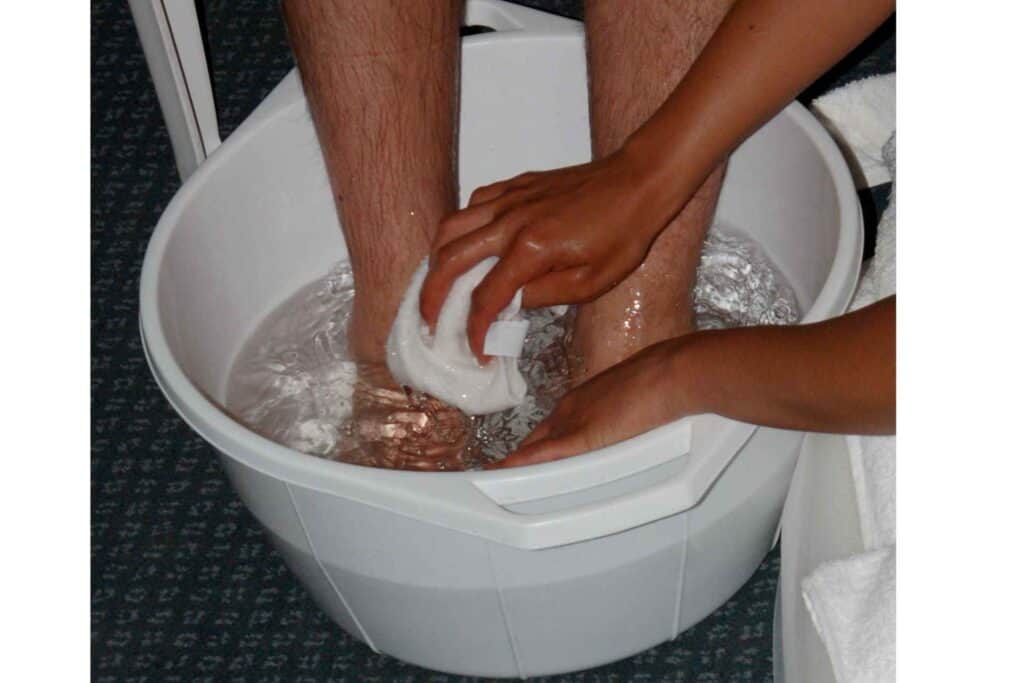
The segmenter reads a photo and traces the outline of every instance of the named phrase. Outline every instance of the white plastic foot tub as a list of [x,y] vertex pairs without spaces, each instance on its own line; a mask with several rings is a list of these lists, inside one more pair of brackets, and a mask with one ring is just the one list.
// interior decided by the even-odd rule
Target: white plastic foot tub
[[[221,409],[234,356],[259,321],[295,291],[347,256],[316,138],[297,76],[292,72],[181,188],[156,227],[146,258],[141,285],[141,326],[152,371],[173,406],[217,451],[236,490],[315,600],[342,628],[374,649],[431,669],[463,674],[521,677],[583,669],[631,655],[677,635],[721,605],[751,576],[771,544],[802,434],[755,427],[708,415],[685,419],[610,448],[563,461],[505,472],[423,473],[376,470],[309,457],[262,438],[229,418]],[[464,39],[460,169],[463,199],[478,185],[523,171],[577,163],[590,157],[583,34],[577,23],[491,2],[471,2],[468,20],[500,29]],[[731,159],[717,218],[757,239],[793,285],[808,322],[843,312],[857,279],[863,230],[854,188],[840,153],[817,122],[795,103],[750,139]]]

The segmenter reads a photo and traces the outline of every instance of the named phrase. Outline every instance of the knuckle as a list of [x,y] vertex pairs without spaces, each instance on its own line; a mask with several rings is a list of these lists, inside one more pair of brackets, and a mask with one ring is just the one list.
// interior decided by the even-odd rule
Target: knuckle
[[588,281],[579,284],[573,291],[573,298],[582,303],[586,303],[591,302],[600,297],[606,290]]
[[437,253],[435,262],[436,268],[445,269],[451,267],[456,260],[459,253],[459,251],[454,243],[448,243],[439,249]]
[[566,292],[572,299],[585,299],[591,296],[589,284],[582,273],[574,272],[567,279],[565,286]]
[[470,204],[475,204],[484,200],[484,198],[488,196],[490,189],[494,186],[482,186],[473,190],[470,196],[469,201]]
[[437,238],[440,241],[448,241],[454,233],[457,223],[457,218],[458,214],[449,214],[438,223]]
[[438,235],[444,239],[444,241],[449,241],[462,235],[466,230],[467,225],[471,220],[474,215],[464,210],[451,213],[444,218],[439,222]]
[[547,231],[557,231],[565,228],[566,222],[562,214],[562,207],[557,207],[557,210],[551,212],[546,215],[542,225]]
[[438,232],[438,241],[444,243],[452,241],[485,226],[494,220],[494,207],[486,206],[472,207],[472,206],[449,215],[439,223]]
[[526,226],[519,231],[512,242],[512,251],[517,254],[523,256],[534,256],[545,251],[546,243],[541,229],[536,224]]
[[505,219],[505,225],[510,229],[516,230],[517,232],[523,229],[524,224],[528,223],[530,217],[529,206],[521,201],[517,202],[513,201],[504,206],[503,218]]

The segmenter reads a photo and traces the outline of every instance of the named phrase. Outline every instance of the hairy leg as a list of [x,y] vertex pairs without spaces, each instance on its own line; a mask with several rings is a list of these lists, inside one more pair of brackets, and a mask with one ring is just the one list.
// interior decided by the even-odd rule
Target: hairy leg
[[350,351],[360,367],[354,399],[355,426],[362,445],[350,459],[364,464],[415,469],[457,469],[469,422],[460,413],[436,401],[409,398],[396,386],[384,367],[386,340],[403,294],[415,268],[427,254],[439,221],[457,208],[456,154],[460,0],[406,2],[402,0],[283,0],[284,15],[323,152],[353,268],[356,292],[348,338]]
[[[615,0],[587,0],[585,9],[593,154],[597,159],[618,150],[625,140],[657,110],[688,70],[731,6],[731,0],[636,0],[626,3]],[[580,365],[574,369],[575,381],[582,381],[651,344],[692,331],[695,325],[690,297],[702,244],[716,205],[723,173],[721,168],[715,171],[655,242],[643,264],[623,282],[597,300],[579,307],[572,342],[573,355]]]
[[353,267],[357,290],[349,342],[355,358],[368,363],[384,360],[384,344],[403,292],[418,262],[427,255],[438,221],[457,208],[455,127],[458,95],[457,79],[461,1],[417,2],[398,0],[285,0],[282,8],[324,154]]

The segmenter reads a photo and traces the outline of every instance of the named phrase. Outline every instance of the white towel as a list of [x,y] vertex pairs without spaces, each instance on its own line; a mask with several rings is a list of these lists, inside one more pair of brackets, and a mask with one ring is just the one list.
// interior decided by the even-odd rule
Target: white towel
[[[853,435],[846,437],[865,553],[823,564],[802,580],[803,598],[828,653],[837,683],[885,682],[896,681],[896,566],[896,437],[869,437]],[[896,293],[896,222],[895,73],[857,81],[817,99],[811,107],[842,147],[859,186],[866,187],[893,180],[889,204],[880,221],[875,253],[864,271],[850,309],[857,309]]]
[[865,548],[870,550],[892,546],[896,544],[896,448],[895,437],[865,437],[849,435],[847,441],[850,457],[851,470],[856,496],[862,538]]
[[479,365],[469,346],[466,330],[472,291],[499,259],[491,257],[482,261],[455,281],[441,309],[433,337],[419,313],[419,295],[429,267],[426,260],[419,266],[404,296],[387,341],[387,365],[394,379],[401,384],[429,394],[471,415],[478,415],[501,411],[521,403],[526,395],[526,383],[518,367],[517,359],[522,347],[528,324],[520,315],[521,289],[488,332],[484,353],[495,355],[485,367]]
[[896,74],[892,73],[858,80],[836,89],[818,98],[812,103],[811,110],[835,138],[852,170],[856,184],[861,189],[890,181],[890,171],[882,156],[882,150],[896,126]]
[[[863,541],[868,550],[896,544],[896,437],[848,436],[847,441],[850,454],[851,469],[855,487]],[[882,154],[893,182],[889,203],[880,220],[877,233],[875,254],[865,268],[851,307],[852,311],[894,294],[896,290],[896,137],[894,132],[884,147]]]
[[894,547],[888,547],[847,559],[824,563],[802,581],[804,600],[828,653],[837,683],[871,683],[896,680],[896,564]]
[[896,250],[896,134],[892,133],[882,148],[881,155],[887,166],[887,176],[891,178],[893,183],[888,205],[881,216],[877,229],[875,252],[864,270],[850,309],[855,310],[896,293],[896,271],[897,267]]

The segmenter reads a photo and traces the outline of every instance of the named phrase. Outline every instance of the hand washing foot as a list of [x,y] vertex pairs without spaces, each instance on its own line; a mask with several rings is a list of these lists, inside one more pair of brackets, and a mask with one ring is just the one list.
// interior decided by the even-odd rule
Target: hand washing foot
[[[587,353],[587,376],[661,337],[675,336],[685,313],[641,298],[637,317],[621,315],[630,296],[625,287],[617,292],[622,298],[604,297],[601,305],[580,306],[576,323],[548,308],[526,312],[531,326],[519,365],[528,387],[525,401],[514,409],[471,419],[433,399],[405,392],[392,381],[382,364],[354,362],[349,339],[354,303],[354,279],[347,263],[341,263],[328,274],[296,292],[258,326],[243,347],[230,373],[226,409],[251,429],[286,446],[311,455],[374,466],[437,470],[465,469],[502,459],[553,408],[565,391],[570,375],[566,346],[576,355]],[[703,251],[693,297],[694,327],[701,329],[763,324],[792,324],[801,314],[794,292],[766,254],[743,233],[722,227],[712,230]],[[689,300],[682,288],[676,294],[679,307]],[[576,330],[567,344],[563,343],[567,329]],[[625,329],[624,319],[642,324]],[[618,318],[601,317],[619,312]]]

